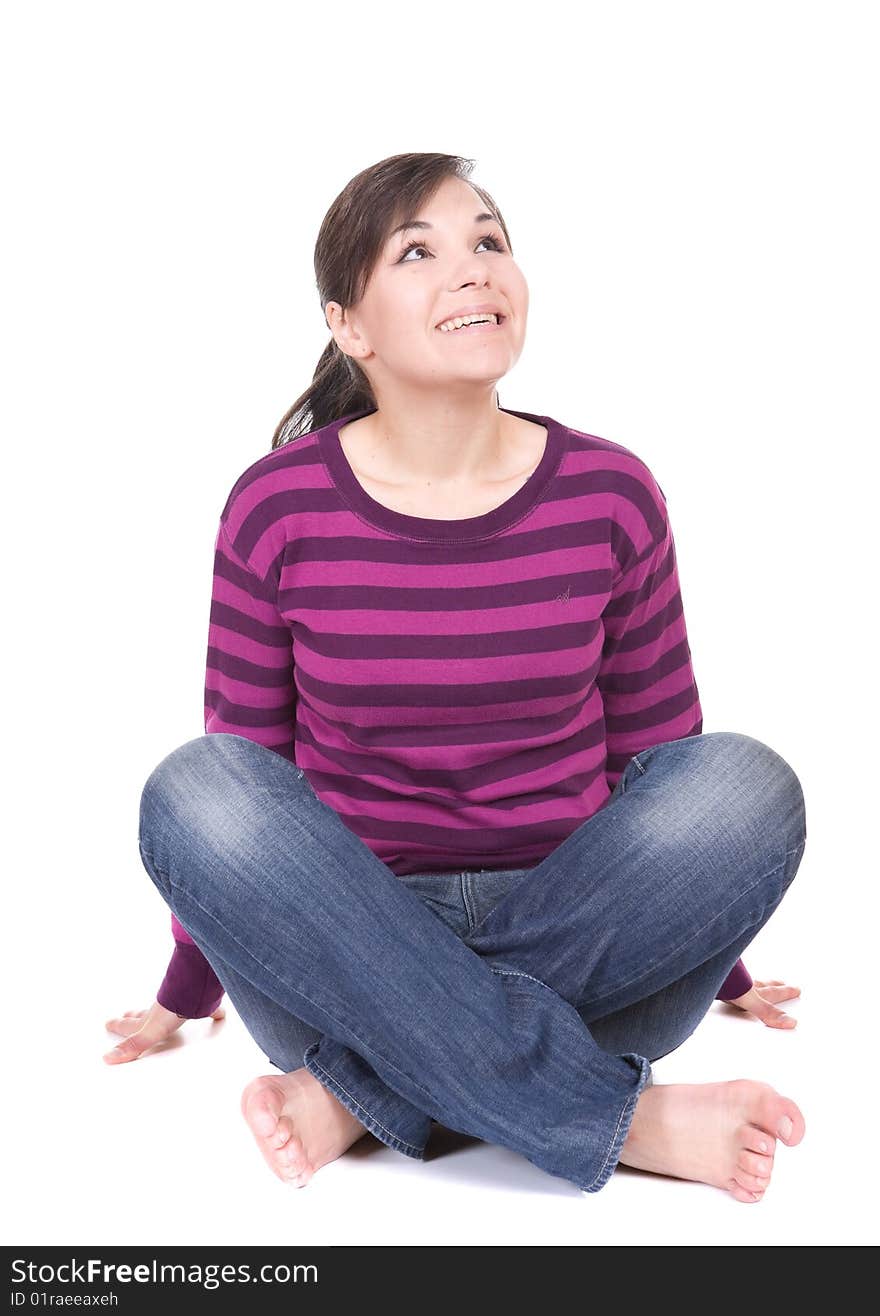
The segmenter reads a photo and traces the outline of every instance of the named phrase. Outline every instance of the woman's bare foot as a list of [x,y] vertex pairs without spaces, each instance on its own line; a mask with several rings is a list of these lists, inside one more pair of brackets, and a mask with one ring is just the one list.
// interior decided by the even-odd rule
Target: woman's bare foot
[[655,1173],[703,1182],[728,1190],[739,1201],[751,1203],[761,1200],[771,1178],[777,1137],[788,1146],[796,1146],[804,1137],[805,1121],[797,1105],[764,1082],[741,1080],[695,1085],[650,1085],[642,1090],[620,1158],[623,1164]]
[[241,1110],[268,1165],[279,1178],[298,1187],[304,1186],[319,1168],[338,1157],[368,1130],[304,1067],[285,1074],[259,1076],[246,1086],[241,1097]]

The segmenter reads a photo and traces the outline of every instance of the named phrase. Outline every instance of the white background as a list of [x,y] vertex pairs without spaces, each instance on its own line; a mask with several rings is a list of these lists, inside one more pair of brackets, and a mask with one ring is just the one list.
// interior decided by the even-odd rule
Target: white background
[[[101,3],[8,5],[2,24],[3,211],[4,725],[6,733],[4,1243],[844,1244],[876,1241],[876,853],[875,844],[878,251],[876,41],[873,4],[783,2],[508,5]],[[306,385],[328,337],[314,284],[312,250],[324,212],[355,172],[406,150],[463,154],[502,209],[532,298],[525,352],[498,390],[502,406],[534,411],[628,446],[648,463],[667,495],[706,730],[739,730],[768,742],[796,768],[807,796],[808,848],[786,903],[744,955],[752,975],[800,984],[794,1032],[772,1031],[718,1003],[681,1050],[655,1065],[656,1082],[762,1078],[801,1104],[808,1130],[798,1149],[781,1146],[764,1202],[746,1206],[716,1188],[619,1169],[602,1192],[588,1196],[504,1149],[453,1137],[447,1153],[421,1165],[368,1138],[297,1191],[273,1179],[237,1109],[244,1083],[271,1068],[228,1002],[226,1022],[190,1021],[165,1049],[111,1069],[104,1019],[152,1001],[171,950],[168,912],[139,862],[137,835],[139,795],[148,773],[174,746],[200,734],[214,530],[237,475],[269,449],[275,424]]]

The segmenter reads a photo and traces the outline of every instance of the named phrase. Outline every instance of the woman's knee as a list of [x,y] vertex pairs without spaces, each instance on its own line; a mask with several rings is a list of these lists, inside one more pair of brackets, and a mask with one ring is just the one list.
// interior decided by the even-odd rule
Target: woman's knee
[[785,884],[794,879],[806,834],[804,798],[799,778],[786,760],[764,742],[743,733],[718,731],[660,745],[641,757],[649,775],[664,766],[673,792],[648,791],[642,806],[641,827],[647,818],[653,836],[665,834],[670,851],[663,862],[674,869],[679,882],[693,881],[704,895],[712,875],[718,883],[718,897],[728,903],[734,894],[737,881],[750,890],[759,870],[775,883],[783,869]]
[[139,838],[143,846],[158,828],[167,829],[170,824],[189,827],[210,827],[221,800],[228,792],[221,788],[221,780],[228,775],[230,761],[241,752],[238,746],[229,742],[244,742],[244,738],[223,732],[202,735],[180,745],[163,758],[150,774],[142,789],[139,812]]
[[762,741],[739,731],[707,733],[725,758],[728,769],[736,783],[748,790],[749,806],[762,834],[768,837],[781,835],[788,851],[803,845],[806,835],[805,799],[801,781],[791,765],[780,753]]

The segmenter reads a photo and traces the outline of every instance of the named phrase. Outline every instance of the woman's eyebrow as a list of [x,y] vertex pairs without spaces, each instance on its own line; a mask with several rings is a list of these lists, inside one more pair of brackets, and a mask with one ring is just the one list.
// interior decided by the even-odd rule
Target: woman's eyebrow
[[[434,226],[424,221],[420,221],[416,219],[409,219],[393,229],[388,238],[392,238],[400,232],[410,229],[430,229]],[[473,223],[482,223],[487,221],[498,222],[497,217],[489,212],[482,212],[475,216]]]

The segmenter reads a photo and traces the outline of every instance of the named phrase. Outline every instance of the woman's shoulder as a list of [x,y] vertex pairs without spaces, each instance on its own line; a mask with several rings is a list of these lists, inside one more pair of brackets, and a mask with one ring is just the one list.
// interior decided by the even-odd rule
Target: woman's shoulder
[[594,471],[605,471],[611,487],[622,494],[637,498],[646,495],[659,504],[665,502],[665,495],[649,462],[643,455],[623,442],[563,424],[569,436],[569,451],[574,460]]
[[311,431],[273,449],[250,462],[233,480],[223,507],[222,516],[224,520],[232,515],[237,505],[254,505],[271,498],[276,499],[285,492],[309,487],[313,466],[321,460],[317,440],[318,431]]
[[584,431],[572,425],[568,425],[560,422],[569,435],[573,447],[577,450],[604,453],[648,471],[648,465],[644,458],[633,448],[623,443],[595,433],[591,431]]

